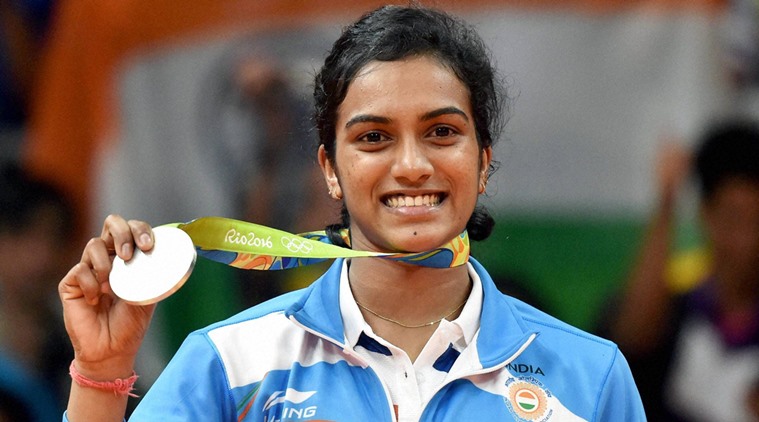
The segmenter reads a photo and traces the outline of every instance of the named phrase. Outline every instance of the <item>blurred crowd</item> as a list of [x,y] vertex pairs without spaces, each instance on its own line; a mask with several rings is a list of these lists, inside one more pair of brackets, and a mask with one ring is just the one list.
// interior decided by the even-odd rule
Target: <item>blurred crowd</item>
[[[194,8],[147,2],[54,2],[50,0],[0,0],[0,339],[0,422],[59,420],[68,391],[68,366],[73,355],[61,321],[56,284],[78,258],[82,241],[101,229],[94,224],[113,211],[158,225],[215,214],[299,232],[321,228],[338,219],[313,160],[307,80],[309,59],[320,57],[330,36],[309,28],[281,31],[269,27],[282,18],[276,7],[247,10],[224,9],[223,2],[201,2]],[[759,116],[759,2],[748,0],[726,2],[725,69],[738,96],[734,108],[704,125],[698,140],[663,140],[657,164],[656,204],[639,247],[637,259],[600,316],[597,331],[618,343],[630,362],[651,421],[759,421]],[[148,387],[188,331],[281,293],[307,284],[320,269],[264,274],[239,271],[200,261],[192,280],[178,295],[163,302],[139,364],[143,387]],[[698,248],[682,251],[675,246],[679,203],[692,180],[699,186],[698,210],[702,241]],[[539,301],[511,279],[502,288],[535,303]]]

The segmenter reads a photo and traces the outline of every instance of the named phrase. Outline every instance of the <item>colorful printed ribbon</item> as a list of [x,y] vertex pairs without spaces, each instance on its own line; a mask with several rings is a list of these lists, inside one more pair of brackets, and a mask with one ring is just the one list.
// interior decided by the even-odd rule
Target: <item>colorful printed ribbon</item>
[[[419,253],[385,253],[355,250],[333,245],[329,240],[325,232],[310,232],[297,235],[264,226],[237,220],[219,217],[203,217],[187,223],[175,223],[166,225],[181,229],[189,235],[199,255],[208,259],[242,269],[267,270],[275,270],[288,269],[316,263],[335,258],[347,258],[376,257],[436,268],[446,268],[464,265],[468,260],[470,248],[468,234],[464,231],[446,244],[433,250]],[[350,242],[347,230],[342,235],[348,244]]]

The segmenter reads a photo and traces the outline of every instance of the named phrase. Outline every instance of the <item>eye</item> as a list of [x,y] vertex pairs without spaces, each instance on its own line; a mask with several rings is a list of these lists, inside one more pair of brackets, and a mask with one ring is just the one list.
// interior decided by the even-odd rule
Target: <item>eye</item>
[[459,139],[460,132],[454,128],[448,125],[441,125],[435,127],[431,129],[427,136],[430,141],[438,145],[450,145],[456,142],[457,139]]
[[445,137],[453,135],[453,130],[448,127],[442,126],[434,129],[434,136],[439,137]]
[[362,139],[367,142],[372,143],[376,143],[381,141],[382,140],[382,136],[380,133],[376,132],[371,132],[366,134],[360,139]]
[[364,142],[368,144],[375,144],[379,143],[388,139],[387,137],[380,132],[368,132],[359,137],[358,141]]

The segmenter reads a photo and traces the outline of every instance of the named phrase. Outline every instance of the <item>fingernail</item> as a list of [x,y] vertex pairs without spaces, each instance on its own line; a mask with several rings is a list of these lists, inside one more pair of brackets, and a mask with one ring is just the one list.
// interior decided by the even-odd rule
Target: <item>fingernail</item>
[[140,240],[143,245],[145,245],[150,244],[152,240],[150,235],[148,233],[144,233],[140,236]]
[[126,257],[130,256],[132,252],[132,248],[130,243],[126,243],[122,245],[122,256]]

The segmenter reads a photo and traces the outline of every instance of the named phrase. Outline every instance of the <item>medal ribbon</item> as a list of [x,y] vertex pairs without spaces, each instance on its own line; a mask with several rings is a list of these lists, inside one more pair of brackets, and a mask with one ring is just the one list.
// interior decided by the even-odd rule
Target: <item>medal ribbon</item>
[[[203,217],[187,223],[176,223],[166,225],[181,229],[189,235],[199,255],[205,258],[241,269],[268,270],[278,270],[313,264],[335,258],[350,258],[375,257],[435,268],[446,268],[460,266],[467,262],[470,249],[468,234],[464,231],[445,245],[430,251],[415,253],[387,253],[353,250],[332,244],[324,231],[295,234],[243,221],[219,217]],[[341,234],[349,245],[349,233],[345,229]]]

